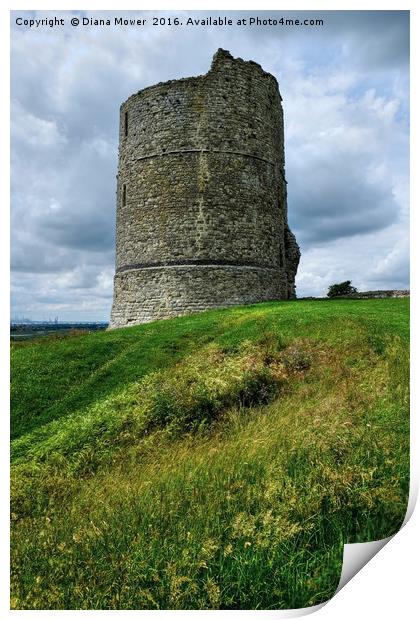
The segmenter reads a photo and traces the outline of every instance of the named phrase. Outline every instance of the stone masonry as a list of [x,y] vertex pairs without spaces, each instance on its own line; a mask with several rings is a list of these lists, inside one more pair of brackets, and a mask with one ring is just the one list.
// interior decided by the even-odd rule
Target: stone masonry
[[298,245],[287,223],[287,200],[284,170],[284,137],[281,98],[276,79],[255,63],[233,58],[229,52],[219,49],[214,56],[210,71],[205,75],[161,83],[144,89],[133,95],[121,106],[119,162],[117,192],[116,271],[110,328],[121,327],[213,308],[295,297],[295,278],[300,256]]

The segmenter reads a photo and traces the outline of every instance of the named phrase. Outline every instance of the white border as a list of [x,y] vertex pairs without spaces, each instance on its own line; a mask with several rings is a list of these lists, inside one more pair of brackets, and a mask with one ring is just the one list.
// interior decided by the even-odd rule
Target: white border
[[[321,619],[352,619],[357,615],[362,618],[407,619],[417,617],[417,581],[420,544],[420,512],[418,508],[405,526],[376,557],[372,560],[328,603],[317,612],[317,617]],[[201,5],[185,0],[181,3],[153,2],[145,0],[141,5],[132,1],[122,0],[118,3],[118,10],[169,10],[173,9],[206,10],[315,10],[320,13],[327,10],[411,10],[411,78],[411,110],[419,110],[418,85],[415,80],[418,73],[419,46],[416,39],[419,35],[417,10],[414,2],[365,1],[357,0],[339,3],[324,0],[318,4],[307,0],[287,3],[259,2],[257,7],[249,2],[207,3]],[[3,182],[1,186],[2,200],[0,231],[0,249],[2,261],[3,291],[6,298],[9,285],[9,213],[6,207],[9,203],[9,153],[7,136],[9,132],[9,97],[6,91],[9,84],[9,10],[75,10],[81,7],[69,2],[47,2],[40,0],[36,3],[26,1],[6,2],[0,10],[3,96],[1,102],[2,119],[4,124],[2,158]],[[156,618],[156,614],[176,614],[180,617],[207,614],[262,617],[268,615],[285,616],[280,612],[248,611],[213,612],[209,611],[172,612],[130,611],[9,611],[8,544],[8,500],[6,496],[1,503],[0,526],[2,537],[2,561],[0,565],[0,608],[3,618],[17,618],[28,614],[34,618],[47,618],[55,614],[71,617],[75,614],[87,614],[91,617],[106,614],[109,618],[122,614],[135,614],[142,618]],[[3,395],[8,394],[8,364],[9,322],[8,302],[5,298],[0,306],[2,351],[6,352],[3,359],[0,381]],[[417,493],[420,467],[418,443],[419,425],[412,414],[411,429],[411,503]],[[411,193],[412,215],[411,231],[412,265],[419,265],[418,244],[415,235],[418,229],[417,203],[418,187],[418,173],[412,177]],[[6,449],[1,450],[2,491],[7,490],[9,469],[7,399],[3,396],[2,437]],[[418,343],[419,339],[418,320],[412,322],[412,379],[413,413],[418,402],[416,379],[418,375]],[[411,146],[413,169],[418,170],[417,138],[419,134],[418,119],[413,115],[413,130],[411,134]],[[418,316],[417,288],[418,268],[412,271],[412,316]],[[115,3],[91,1],[85,5],[84,10],[116,10]]]

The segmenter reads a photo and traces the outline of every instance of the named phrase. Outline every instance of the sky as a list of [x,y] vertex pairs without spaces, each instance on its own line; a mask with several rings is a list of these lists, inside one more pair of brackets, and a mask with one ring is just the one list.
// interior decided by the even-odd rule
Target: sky
[[[349,279],[360,290],[409,288],[409,13],[405,11],[261,11],[91,12],[13,11],[11,17],[11,217],[12,317],[79,321],[108,320],[111,308],[114,270],[115,216],[119,106],[129,95],[157,82],[203,74],[209,70],[213,54],[220,46],[236,57],[255,61],[278,79],[285,117],[285,146],[289,223],[303,252],[296,281],[298,296],[325,296],[329,285]],[[154,17],[199,18],[225,16],[235,20],[246,17],[324,19],[324,26],[153,26],[150,20]],[[113,20],[116,16],[148,19],[146,26],[71,26],[71,17]],[[64,18],[65,26],[18,26],[15,19],[43,19]]]

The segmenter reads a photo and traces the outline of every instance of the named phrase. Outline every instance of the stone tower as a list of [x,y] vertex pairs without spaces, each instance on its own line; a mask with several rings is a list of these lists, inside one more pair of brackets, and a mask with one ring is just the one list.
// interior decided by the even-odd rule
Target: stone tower
[[110,327],[121,327],[212,308],[291,298],[295,297],[295,276],[300,256],[299,248],[287,223],[286,182],[284,172],[284,137],[281,98],[276,79],[255,63],[233,58],[229,52],[219,49],[214,56],[210,71],[205,75],[161,83],[144,89],[128,98],[120,109],[120,138],[117,201],[116,262],[113,303]]

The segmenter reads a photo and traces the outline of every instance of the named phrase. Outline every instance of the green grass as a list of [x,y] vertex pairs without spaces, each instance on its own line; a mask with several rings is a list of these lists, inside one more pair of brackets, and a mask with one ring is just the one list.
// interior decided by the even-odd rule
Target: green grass
[[408,299],[376,299],[268,303],[210,312],[120,330],[12,345],[12,607],[16,609],[275,609],[312,606],[331,597],[340,578],[343,543],[379,539],[395,533],[405,517],[409,484],[408,355]]

